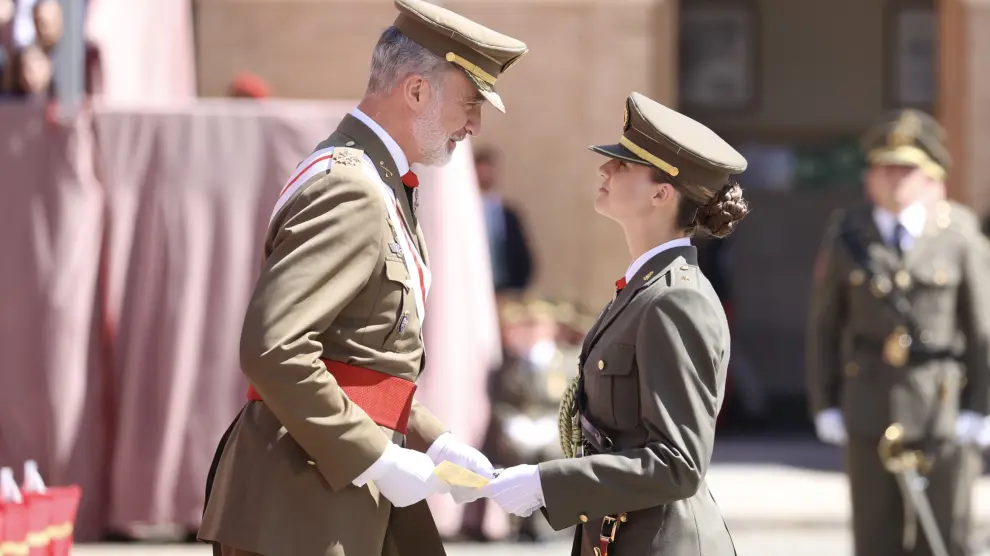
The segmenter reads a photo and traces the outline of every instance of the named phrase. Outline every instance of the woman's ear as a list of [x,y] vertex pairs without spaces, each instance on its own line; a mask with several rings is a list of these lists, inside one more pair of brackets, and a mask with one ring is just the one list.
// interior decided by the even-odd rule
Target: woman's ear
[[655,193],[653,199],[656,204],[661,204],[675,199],[676,193],[672,185],[668,183],[659,183]]

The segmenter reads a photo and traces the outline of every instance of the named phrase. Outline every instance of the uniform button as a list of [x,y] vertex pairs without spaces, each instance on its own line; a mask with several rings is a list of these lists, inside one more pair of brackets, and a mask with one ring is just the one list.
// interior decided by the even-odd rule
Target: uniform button
[[920,341],[924,344],[930,343],[933,339],[933,334],[930,330],[925,330],[920,333]]
[[844,369],[846,376],[852,377],[856,376],[859,372],[860,368],[859,368],[858,364],[851,362],[846,364]]
[[307,464],[311,466],[315,466],[316,464],[317,463],[313,460],[307,460]]
[[598,368],[599,370],[603,370],[605,367],[605,363],[603,360],[599,360],[598,363]]
[[580,514],[579,516],[579,520],[583,523],[587,523],[589,520],[588,516],[585,514]]

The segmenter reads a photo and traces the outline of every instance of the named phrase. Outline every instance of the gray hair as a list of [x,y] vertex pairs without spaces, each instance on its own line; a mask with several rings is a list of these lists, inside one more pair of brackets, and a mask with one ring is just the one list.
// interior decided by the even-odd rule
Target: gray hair
[[393,26],[384,31],[373,51],[370,76],[366,93],[370,95],[381,95],[390,93],[398,83],[410,75],[420,75],[436,88],[443,84],[439,77],[451,66],[445,59],[433,53],[409,38]]

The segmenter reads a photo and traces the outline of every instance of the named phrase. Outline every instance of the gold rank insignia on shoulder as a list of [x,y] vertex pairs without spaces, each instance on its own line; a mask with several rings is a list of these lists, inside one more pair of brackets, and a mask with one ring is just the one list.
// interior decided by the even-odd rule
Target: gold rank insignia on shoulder
[[884,342],[883,351],[883,358],[885,362],[892,367],[899,368],[904,366],[908,360],[911,346],[913,342],[905,327],[899,325],[888,335]]

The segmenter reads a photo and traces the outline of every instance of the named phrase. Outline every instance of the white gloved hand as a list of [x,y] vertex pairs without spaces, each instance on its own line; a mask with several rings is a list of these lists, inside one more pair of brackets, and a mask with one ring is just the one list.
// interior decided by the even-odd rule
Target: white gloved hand
[[[452,433],[443,433],[428,449],[427,454],[436,465],[444,461],[449,461],[486,478],[490,479],[494,478],[494,467],[487,457],[476,449],[459,440]],[[482,497],[478,489],[459,487],[450,487],[452,497],[457,504],[462,504],[474,501]]]
[[449,486],[434,473],[435,465],[430,457],[420,452],[403,448],[393,443],[389,443],[381,457],[352,483],[360,487],[370,481],[374,481],[382,495],[396,507],[405,507],[421,501],[433,494],[446,493],[450,491]]
[[983,433],[990,422],[984,416],[972,411],[964,410],[959,413],[957,418],[955,432],[956,440],[963,444],[973,444],[980,445],[982,438],[990,433]]
[[492,499],[505,511],[526,518],[545,505],[544,496],[538,467],[534,465],[519,465],[505,470],[495,479],[480,490],[482,495]]
[[841,410],[837,408],[829,408],[818,413],[815,418],[816,433],[820,441],[830,444],[837,445],[844,445],[847,440],[847,435]]

